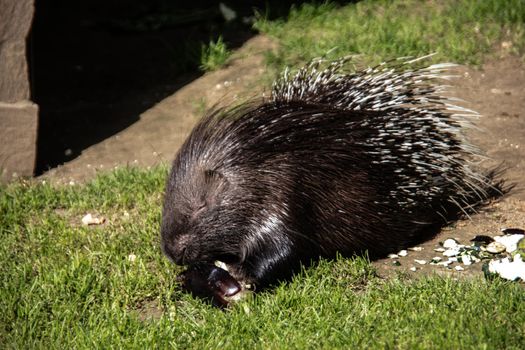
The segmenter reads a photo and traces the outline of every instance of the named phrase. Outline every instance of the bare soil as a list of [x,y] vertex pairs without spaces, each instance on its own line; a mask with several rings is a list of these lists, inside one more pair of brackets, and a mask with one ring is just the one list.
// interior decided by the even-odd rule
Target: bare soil
[[[488,167],[504,163],[508,168],[505,177],[518,186],[506,198],[491,204],[481,212],[446,228],[434,239],[421,245],[422,251],[410,251],[408,255],[399,259],[401,266],[394,266],[391,259],[385,259],[374,262],[380,275],[386,276],[400,272],[412,274],[427,273],[452,274],[459,277],[481,274],[481,264],[473,264],[462,271],[436,266],[416,264],[413,259],[428,260],[441,254],[433,250],[442,240],[453,237],[465,245],[476,235],[482,234],[492,236],[500,234],[500,229],[508,227],[525,227],[525,190],[525,153],[525,65],[522,59],[502,52],[497,58],[493,58],[479,68],[458,67],[460,78],[452,81],[454,94],[465,101],[464,106],[474,109],[482,115],[477,123],[479,130],[469,130],[468,139],[483,150],[489,159],[481,165]],[[132,165],[147,167],[162,163],[169,163],[195,123],[201,116],[205,109],[218,103],[225,104],[261,94],[260,88],[264,70],[263,53],[276,45],[265,36],[256,36],[245,43],[235,54],[225,68],[205,75],[193,81],[140,115],[139,120],[124,130],[85,150],[75,159],[45,173],[42,177],[61,182],[83,181],[92,177],[99,171],[119,166]],[[411,267],[417,267],[416,272],[410,271]]]

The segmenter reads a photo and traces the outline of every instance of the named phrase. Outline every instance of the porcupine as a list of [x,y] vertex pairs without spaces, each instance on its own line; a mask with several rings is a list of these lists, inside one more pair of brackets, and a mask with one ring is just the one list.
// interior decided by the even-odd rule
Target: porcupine
[[[462,130],[478,113],[455,105],[455,99],[443,96],[444,87],[437,82],[454,65],[445,63],[414,69],[415,60],[399,60],[352,73],[345,71],[347,58],[329,63],[318,58],[292,75],[287,71],[274,83],[270,98],[212,111],[198,123],[176,156],[167,182],[161,232],[163,252],[175,263],[190,266],[185,276],[187,288],[199,295],[210,294],[224,305],[226,296],[235,295],[240,289],[238,281],[255,284],[259,289],[289,277],[301,266],[322,257],[347,256],[367,252],[372,259],[397,251],[434,234],[445,224],[503,192],[503,186],[492,172],[482,172],[472,166],[472,160],[479,157],[478,151],[464,140]],[[225,262],[230,274],[213,267],[213,261]]]

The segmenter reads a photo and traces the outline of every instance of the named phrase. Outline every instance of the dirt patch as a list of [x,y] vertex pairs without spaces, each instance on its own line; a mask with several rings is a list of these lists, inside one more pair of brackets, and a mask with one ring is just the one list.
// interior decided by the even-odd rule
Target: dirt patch
[[[387,258],[373,262],[380,276],[387,277],[400,272],[410,274],[437,274],[458,277],[477,276],[482,274],[482,263],[475,263],[467,266],[460,263],[453,263],[447,267],[428,264],[435,257],[440,257],[446,262],[447,258],[441,252],[433,250],[440,247],[440,243],[449,238],[455,238],[460,244],[471,245],[470,240],[477,235],[485,235],[493,237],[502,234],[501,229],[512,227],[525,227],[525,202],[511,196],[500,202],[494,203],[469,219],[461,220],[450,226],[444,228],[440,234],[433,239],[417,246],[423,249],[419,251],[408,250],[406,256],[393,259]],[[422,265],[415,261],[422,260],[428,263]],[[465,270],[457,271],[455,266],[459,266]],[[399,261],[400,266],[394,265],[394,261]]]
[[144,302],[136,309],[131,312],[136,315],[139,320],[144,322],[151,321],[159,320],[163,316],[164,312],[159,306],[157,300],[149,300]]
[[[506,178],[517,184],[517,188],[504,199],[490,205],[481,212],[444,229],[436,238],[421,245],[422,251],[410,251],[408,255],[399,259],[401,266],[393,266],[391,258],[374,262],[380,275],[390,275],[397,272],[416,273],[434,273],[461,276],[481,274],[481,264],[473,264],[460,271],[429,265],[419,265],[414,260],[429,260],[441,254],[434,251],[441,241],[453,237],[465,245],[476,235],[498,236],[501,228],[512,227],[525,228],[525,183],[525,144],[522,139],[525,132],[525,63],[518,57],[507,55],[486,63],[479,69],[459,67],[460,78],[451,82],[454,86],[454,95],[467,101],[464,105],[481,113],[482,117],[478,121],[479,130],[473,130],[468,133],[468,139],[483,150],[490,158],[481,165],[488,167],[503,163],[508,167]],[[218,71],[207,74],[194,81],[141,115],[140,120],[125,130],[84,151],[82,155],[74,160],[43,175],[55,181],[81,181],[93,177],[98,171],[125,165],[150,166],[171,160],[191,129],[207,108],[217,103],[225,104],[242,100],[251,96],[260,96],[260,82],[264,72],[263,54],[276,46],[268,37],[258,36],[247,41],[243,47],[237,51],[227,67]],[[411,267],[417,267],[416,272],[410,271]]]

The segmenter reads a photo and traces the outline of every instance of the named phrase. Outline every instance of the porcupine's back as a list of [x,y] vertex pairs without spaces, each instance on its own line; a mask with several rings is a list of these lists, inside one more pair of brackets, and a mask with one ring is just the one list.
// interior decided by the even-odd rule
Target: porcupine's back
[[[478,150],[465,140],[463,132],[479,114],[454,104],[455,99],[442,96],[445,86],[438,84],[438,79],[447,79],[443,74],[454,64],[439,64],[417,69],[411,69],[414,62],[421,59],[394,64],[384,63],[376,67],[352,74],[339,73],[346,62],[342,59],[332,63],[326,69],[318,71],[320,61],[315,61],[291,77],[287,72],[274,85],[272,99],[275,103],[303,101],[345,111],[370,111],[369,117],[351,124],[353,129],[367,129],[365,135],[355,142],[369,158],[376,171],[391,175],[388,194],[382,201],[389,206],[395,203],[409,211],[426,203],[438,204],[444,208],[433,208],[445,217],[457,210],[465,213],[495,194],[501,184],[495,184],[491,175],[484,175],[471,168],[471,164],[481,159]],[[388,180],[381,175],[380,180]]]
[[271,98],[263,103],[251,103],[227,110],[218,111],[204,119],[196,128],[180,152],[174,168],[183,160],[189,169],[197,163],[200,168],[211,169],[224,178],[228,185],[215,218],[224,218],[223,222],[214,221],[214,228],[204,226],[203,231],[220,231],[219,237],[235,232],[227,242],[233,252],[241,251],[243,257],[262,258],[256,253],[264,248],[266,260],[291,255],[304,262],[319,255],[332,256],[337,252],[348,254],[367,250],[371,256],[379,256],[407,246],[463,213],[467,213],[501,191],[501,183],[495,183],[491,174],[485,175],[474,170],[469,164],[478,157],[476,150],[463,139],[462,129],[477,113],[452,105],[451,99],[441,96],[442,90],[435,80],[452,65],[445,64],[412,70],[411,63],[385,64],[356,73],[343,73],[344,59],[330,64],[324,69],[319,69],[320,62],[316,61],[291,76],[286,73],[274,85]]

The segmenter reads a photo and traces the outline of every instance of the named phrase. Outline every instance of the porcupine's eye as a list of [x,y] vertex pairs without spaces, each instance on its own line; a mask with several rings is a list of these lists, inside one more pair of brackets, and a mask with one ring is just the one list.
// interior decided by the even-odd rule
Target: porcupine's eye
[[191,222],[195,222],[202,216],[204,212],[211,210],[219,204],[228,186],[228,183],[224,176],[217,171],[213,170],[205,170],[200,173],[200,175],[196,176],[192,185],[193,189],[190,196],[191,197],[188,217]]
[[208,207],[207,203],[206,202],[202,202],[198,204],[198,206],[192,212],[191,217],[191,221],[195,221]]

